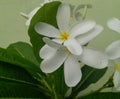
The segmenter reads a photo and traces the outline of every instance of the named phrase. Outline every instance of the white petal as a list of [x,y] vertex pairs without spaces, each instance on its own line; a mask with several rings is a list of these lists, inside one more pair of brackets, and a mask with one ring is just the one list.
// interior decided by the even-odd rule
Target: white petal
[[72,39],[65,41],[64,44],[72,54],[76,55],[80,55],[82,52],[82,48],[80,44],[74,39]]
[[116,18],[114,18],[110,19],[107,23],[108,27],[113,30],[119,33],[120,33],[120,20]]
[[57,43],[62,44],[63,42],[65,42],[60,39],[53,39],[53,41]]
[[68,31],[69,27],[70,13],[70,8],[68,4],[61,4],[58,9],[57,16],[57,22],[58,26],[62,33],[63,32]]
[[106,53],[110,59],[116,59],[120,57],[120,40],[119,40],[117,41],[116,41],[110,44],[106,49]]
[[47,44],[45,45],[41,48],[40,53],[39,53],[41,58],[45,59],[49,59],[50,58],[56,53],[56,49],[55,49],[51,47],[50,48]]
[[86,48],[84,48],[83,51],[82,55],[81,55],[77,58],[87,65],[92,67],[100,69],[105,68],[108,64],[108,59],[107,55],[99,51]]
[[69,32],[71,33],[71,37],[73,37],[73,38],[80,35],[81,34],[85,33],[89,31],[94,28],[94,26],[97,24],[93,21],[85,21],[81,23],[79,23],[73,26],[71,30]]
[[33,17],[29,18],[26,22],[26,26],[29,26],[32,18]]
[[118,71],[116,70],[113,77],[113,82],[116,89],[120,90],[120,71]]
[[43,60],[41,63],[40,67],[43,72],[45,73],[49,73],[53,72],[59,68],[64,62],[67,56],[66,52],[61,49],[57,50],[56,52],[51,58]]
[[35,14],[40,8],[41,7],[37,7],[31,11],[28,15],[29,17],[33,17]]
[[70,55],[65,62],[64,67],[64,68],[65,82],[67,86],[72,87],[76,86],[79,82],[81,79],[82,75],[79,62],[78,61],[75,57],[74,59],[74,56]]
[[102,32],[103,28],[102,26],[98,25],[96,25],[90,32],[79,36],[76,38],[81,45],[85,45],[87,43],[91,40],[93,39]]
[[44,0],[44,2],[40,5],[43,6],[47,3],[54,1],[52,0]]
[[[63,47],[62,45],[58,43],[56,39],[54,39],[52,40],[46,37],[44,37],[43,40],[47,45],[55,49],[60,49],[58,48]],[[55,41],[54,42],[54,40],[55,40]]]
[[56,28],[49,24],[41,22],[40,22],[36,24],[35,27],[36,32],[37,32],[42,35],[50,37],[54,37],[59,38],[59,35],[60,33]]
[[41,7],[36,7],[35,9],[31,11],[28,15],[29,19],[26,21],[26,25],[29,26],[30,24],[30,22],[32,18],[40,8]]

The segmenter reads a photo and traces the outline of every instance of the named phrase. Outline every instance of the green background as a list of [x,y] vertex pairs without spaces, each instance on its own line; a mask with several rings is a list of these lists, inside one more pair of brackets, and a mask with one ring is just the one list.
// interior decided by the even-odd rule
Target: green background
[[[26,20],[20,15],[20,12],[28,13],[33,9],[38,6],[44,1],[42,0],[0,0],[0,47],[6,47],[10,44],[18,41],[22,41],[29,42],[30,44],[29,38],[27,32],[28,27],[25,24]],[[117,33],[108,29],[106,24],[109,19],[113,17],[115,17],[120,18],[120,13],[119,9],[120,5],[120,0],[59,0],[61,1],[76,5],[85,3],[86,4],[92,4],[92,9],[88,10],[87,19],[91,19],[96,21],[97,23],[102,25],[104,26],[104,30],[98,37],[93,40],[92,41],[89,46],[91,47],[95,46],[94,47],[98,49],[104,50],[107,45],[111,43],[111,42],[116,40],[120,38],[120,34]]]

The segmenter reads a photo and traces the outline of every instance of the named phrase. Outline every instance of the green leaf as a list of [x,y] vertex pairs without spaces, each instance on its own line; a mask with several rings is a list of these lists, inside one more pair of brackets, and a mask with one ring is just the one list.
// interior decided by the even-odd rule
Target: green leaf
[[33,63],[26,59],[25,59],[18,55],[10,52],[7,50],[0,48],[0,61],[12,64],[22,67],[29,71],[30,73],[36,75],[34,74],[40,73],[41,75],[41,72],[39,66]]
[[82,79],[78,85],[77,87],[76,85],[76,89],[80,89],[78,90],[80,91],[84,89],[90,85],[91,83],[95,83],[103,76],[107,69],[108,68],[102,69],[96,69],[89,66],[84,66],[82,69]]
[[54,2],[48,3],[43,6],[43,7],[38,10],[38,11],[34,16],[31,21],[31,23],[29,27],[28,33],[29,33],[31,43],[32,43],[35,55],[38,61],[40,61],[41,60],[39,56],[39,51],[44,44],[44,41],[43,43],[42,38],[43,36],[38,34],[34,29],[34,28],[36,24],[36,23],[41,22],[45,22],[50,24],[56,27],[57,27],[56,19],[56,15],[58,7],[60,4],[60,2],[56,1]]
[[23,58],[28,60],[39,66],[39,65],[38,61],[37,61],[35,56],[33,50],[32,46],[27,43],[23,42],[19,42],[11,44],[10,44],[7,49],[8,51],[18,55]]
[[25,69],[15,65],[13,65],[9,63],[1,62],[0,60],[0,97],[19,97],[34,98],[39,98],[37,97],[44,99],[42,98],[47,99],[47,95],[45,93],[45,89],[43,92],[44,87],[43,89],[42,86],[40,86],[39,82],[30,75]]
[[75,97],[73,96],[78,95],[76,94],[88,87],[90,84],[95,83],[104,75],[107,69],[108,68],[102,69],[96,69],[85,65],[82,69],[82,78],[79,84],[75,87],[73,89],[71,96]]
[[117,93],[110,92],[106,92],[104,93],[98,93],[90,94],[90,95],[79,98],[77,99],[120,99],[120,93],[119,92]]

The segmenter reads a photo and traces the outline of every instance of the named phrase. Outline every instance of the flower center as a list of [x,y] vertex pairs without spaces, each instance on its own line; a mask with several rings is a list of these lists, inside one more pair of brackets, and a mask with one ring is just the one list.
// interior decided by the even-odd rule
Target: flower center
[[119,71],[120,71],[120,65],[119,64],[115,64],[115,69]]
[[70,35],[68,34],[70,33],[64,32],[60,35],[60,39],[63,41],[64,41],[68,40]]

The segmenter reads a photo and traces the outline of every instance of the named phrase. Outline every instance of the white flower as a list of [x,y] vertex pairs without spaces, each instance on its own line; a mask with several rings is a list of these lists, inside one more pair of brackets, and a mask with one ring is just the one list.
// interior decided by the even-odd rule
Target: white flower
[[64,70],[65,82],[67,86],[72,87],[76,86],[79,82],[81,80],[82,74],[80,65],[79,61],[80,61],[92,67],[100,69],[106,67],[108,63],[107,57],[106,54],[102,53],[102,52],[86,48],[83,48],[83,53],[79,56],[74,55],[68,51],[68,49],[64,46],[53,41],[47,38],[43,38],[43,39],[46,44],[40,51],[40,58],[41,56],[44,60],[41,62],[40,66],[41,70],[45,73],[51,73],[58,69],[63,63],[64,65]]
[[[114,73],[113,82],[116,89],[120,90],[120,40],[116,41],[110,44],[106,49],[106,53],[108,55],[108,58],[113,61],[113,62],[112,61],[110,65],[114,65],[115,66],[115,73]],[[114,63],[113,63],[114,62]]]
[[[108,54],[109,60],[110,58],[113,62],[112,64],[112,61],[110,65],[114,65],[115,67],[115,72],[113,77],[113,81],[114,85],[117,90],[120,90],[120,40],[116,41],[111,44],[106,48],[106,53]],[[120,20],[116,18],[114,18],[110,19],[107,23],[108,27],[113,30],[119,33],[120,33]]]
[[120,20],[116,18],[114,18],[110,19],[107,23],[108,27],[113,30],[119,33],[120,33]]
[[43,0],[45,1],[41,4],[39,5],[41,6],[39,6],[34,9],[27,15],[23,13],[21,13],[21,15],[27,18],[26,25],[29,26],[30,24],[30,22],[32,18],[41,7],[45,4],[53,1],[54,0]]
[[92,39],[98,35],[103,29],[100,25],[95,25],[97,24],[93,21],[86,21],[78,23],[77,23],[70,28],[69,26],[70,16],[71,15],[70,6],[67,4],[61,4],[58,9],[57,16],[56,16],[58,27],[59,29],[56,28],[51,25],[46,23],[40,22],[35,25],[35,30],[40,34],[45,36],[54,38],[54,41],[58,42],[62,44],[67,47],[67,48],[72,54],[76,55],[80,55],[82,52],[82,48],[81,46],[87,43]]

